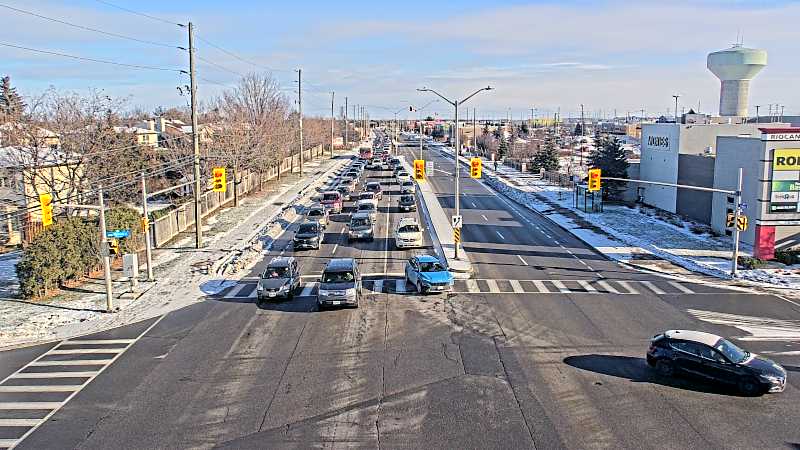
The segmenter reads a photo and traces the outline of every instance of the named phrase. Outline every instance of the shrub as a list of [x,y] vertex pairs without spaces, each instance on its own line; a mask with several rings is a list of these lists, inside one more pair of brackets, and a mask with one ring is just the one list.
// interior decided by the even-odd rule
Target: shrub
[[757,269],[763,267],[767,262],[758,258],[746,256],[739,256],[738,259],[738,266],[744,269],[749,270]]
[[780,262],[787,265],[791,265],[796,264],[800,262],[800,251],[796,250],[786,250],[782,251],[775,251],[775,259]]

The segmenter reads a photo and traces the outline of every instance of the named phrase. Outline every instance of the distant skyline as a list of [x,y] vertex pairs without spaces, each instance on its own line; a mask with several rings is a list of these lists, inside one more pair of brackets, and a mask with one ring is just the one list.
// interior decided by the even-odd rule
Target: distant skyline
[[[409,104],[420,106],[436,97],[415,91],[423,85],[460,98],[489,83],[496,90],[476,96],[467,106],[478,110],[478,118],[506,117],[510,107],[515,119],[528,118],[535,107],[537,116],[551,116],[560,107],[562,118],[577,115],[583,102],[588,115],[639,115],[643,108],[648,115],[673,114],[673,94],[681,94],[680,105],[716,115],[718,109],[719,81],[705,68],[707,53],[729,47],[742,34],[745,46],[768,50],[768,67],[752,81],[750,115],[759,103],[764,116],[770,103],[785,105],[785,114],[800,114],[796,20],[800,15],[800,3],[783,1],[684,1],[668,2],[516,1],[489,4],[472,0],[438,3],[410,0],[385,7],[376,2],[350,1],[259,2],[254,0],[196,1],[190,3],[81,0],[72,2],[0,0],[0,4],[69,22],[151,42],[135,42],[70,27],[0,7],[4,16],[0,43],[136,65],[188,71],[188,53],[171,47],[186,46],[186,29],[114,8],[109,3],[178,24],[191,20],[196,27],[198,56],[217,65],[198,60],[200,100],[209,100],[237,81],[237,75],[269,68],[291,100],[296,99],[296,68],[303,67],[305,114],[330,115],[330,91],[336,91],[336,114],[346,95],[352,104],[367,105],[372,117],[389,117],[402,108],[401,118],[415,118],[417,113],[406,113]],[[22,95],[37,95],[52,85],[61,90],[102,89],[113,97],[129,97],[129,106],[150,109],[187,104],[176,87],[188,84],[188,77],[173,71],[142,70],[69,59],[0,46],[0,75],[9,75]],[[425,113],[452,116],[452,108],[442,102],[431,105]],[[222,52],[203,39],[236,55]]]

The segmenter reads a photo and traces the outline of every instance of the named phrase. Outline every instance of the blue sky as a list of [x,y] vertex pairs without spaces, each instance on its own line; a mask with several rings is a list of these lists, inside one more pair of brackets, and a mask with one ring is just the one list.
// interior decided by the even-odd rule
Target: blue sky
[[[294,68],[304,68],[304,111],[314,114],[329,114],[331,90],[336,91],[337,107],[346,94],[352,104],[369,105],[372,116],[386,116],[411,104],[422,105],[434,97],[414,91],[425,85],[453,97],[461,97],[489,83],[497,89],[474,98],[468,106],[476,108],[480,117],[505,117],[510,107],[515,118],[528,117],[532,107],[537,115],[550,115],[559,108],[563,116],[576,115],[582,102],[590,115],[645,111],[663,114],[673,105],[672,94],[681,94],[681,105],[716,113],[719,83],[705,68],[706,53],[728,47],[742,32],[745,45],[768,50],[770,64],[753,82],[750,105],[785,104],[787,113],[800,113],[800,90],[796,89],[799,63],[796,57],[796,20],[800,15],[799,2],[697,1],[656,2],[588,1],[487,2],[483,1],[435,2],[412,0],[398,2],[337,1],[268,2],[249,0],[166,2],[107,0],[117,5],[180,23],[193,20],[198,35],[259,66],[244,63],[197,40],[198,55],[228,70],[199,61],[199,91],[204,100],[215,97],[241,73],[271,68],[288,95],[294,96]],[[0,73],[9,74],[22,93],[34,95],[50,86],[79,91],[100,87],[114,97],[129,97],[129,104],[149,109],[186,103],[175,88],[189,81],[179,73],[129,69],[35,54],[0,46]],[[3,13],[0,42],[126,63],[180,69],[187,66],[187,54],[177,49],[131,42],[80,30],[0,8]],[[69,1],[0,0],[2,4],[83,25],[169,45],[186,45],[185,29],[121,11],[94,0]],[[428,110],[449,116],[449,110],[440,102]]]

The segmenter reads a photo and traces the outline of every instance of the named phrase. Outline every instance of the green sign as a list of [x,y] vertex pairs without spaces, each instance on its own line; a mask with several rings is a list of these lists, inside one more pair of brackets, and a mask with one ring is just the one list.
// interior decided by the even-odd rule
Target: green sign
[[772,192],[783,192],[800,191],[800,181],[772,181]]

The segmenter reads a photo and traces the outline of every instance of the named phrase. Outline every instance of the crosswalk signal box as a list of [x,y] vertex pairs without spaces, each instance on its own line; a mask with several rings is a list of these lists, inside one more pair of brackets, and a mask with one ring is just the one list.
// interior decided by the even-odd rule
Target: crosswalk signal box
[[481,158],[471,158],[470,163],[470,174],[471,178],[475,178],[477,179],[481,178],[482,172],[482,162]]
[[226,169],[223,167],[218,167],[213,169],[213,183],[212,188],[213,192],[226,192],[227,183],[226,180]]
[[414,160],[414,176],[416,180],[424,180],[425,178],[425,161],[423,160],[417,159],[419,160]]
[[588,191],[599,191],[601,188],[601,169],[595,168],[588,171],[589,180],[588,181]]

